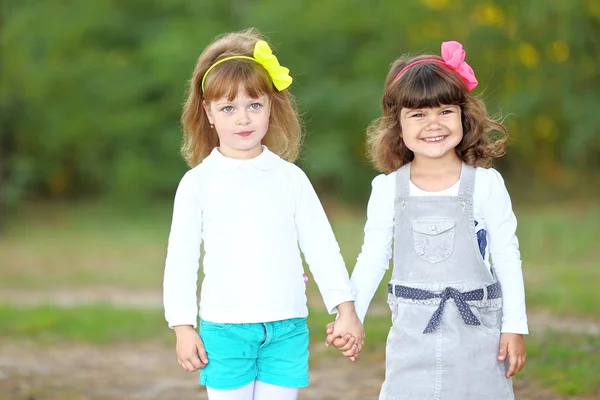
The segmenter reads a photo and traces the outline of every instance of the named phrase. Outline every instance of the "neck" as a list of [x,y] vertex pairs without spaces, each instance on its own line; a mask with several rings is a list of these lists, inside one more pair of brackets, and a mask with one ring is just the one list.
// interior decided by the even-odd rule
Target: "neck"
[[414,160],[411,163],[411,169],[414,171],[420,171],[423,173],[432,174],[452,171],[462,166],[462,161],[454,151],[441,158],[431,158],[415,156]]
[[251,149],[245,150],[239,150],[224,146],[219,147],[218,149],[221,154],[226,157],[236,159],[252,159],[260,155],[263,150],[261,144],[259,144]]

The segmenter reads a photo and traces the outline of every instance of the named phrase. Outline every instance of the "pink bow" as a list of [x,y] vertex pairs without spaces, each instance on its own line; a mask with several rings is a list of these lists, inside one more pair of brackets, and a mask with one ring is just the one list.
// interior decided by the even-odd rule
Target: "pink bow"
[[466,84],[469,91],[470,91],[476,87],[478,83],[473,70],[464,60],[465,60],[466,53],[461,44],[456,41],[450,41],[446,42],[443,42],[441,46],[441,54],[445,64],[458,73],[462,77]]

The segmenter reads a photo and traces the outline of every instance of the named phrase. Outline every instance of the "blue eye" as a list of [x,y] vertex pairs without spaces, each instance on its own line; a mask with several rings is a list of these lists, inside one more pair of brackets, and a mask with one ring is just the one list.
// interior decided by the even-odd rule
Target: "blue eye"
[[226,106],[222,108],[222,111],[226,113],[229,113],[233,111],[233,107],[231,106]]
[[256,111],[260,109],[263,106],[259,103],[254,103],[250,105],[250,107],[251,109]]

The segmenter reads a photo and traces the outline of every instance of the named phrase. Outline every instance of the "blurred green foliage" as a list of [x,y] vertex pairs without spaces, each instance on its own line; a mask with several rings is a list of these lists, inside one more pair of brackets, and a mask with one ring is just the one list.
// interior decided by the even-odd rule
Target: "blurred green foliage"
[[597,170],[600,165],[600,78],[600,2],[593,0],[470,1],[462,0],[337,0],[319,1],[239,0],[171,1],[129,0],[58,1],[4,0],[0,17],[1,80],[0,85],[0,200],[10,204],[23,197],[44,198],[108,197],[132,201],[172,196],[178,180],[187,168],[178,153],[181,137],[179,119],[186,84],[200,51],[219,33],[255,26],[269,37],[282,64],[290,68],[295,79],[292,89],[299,101],[307,131],[306,145],[300,162],[320,191],[351,200],[366,197],[373,172],[364,155],[364,130],[371,120],[379,116],[383,83],[389,64],[402,53],[438,52],[441,40],[460,40],[481,84],[476,93],[483,96],[491,112],[504,114],[512,137],[508,154],[498,166],[522,182],[545,180],[570,191],[581,171]]

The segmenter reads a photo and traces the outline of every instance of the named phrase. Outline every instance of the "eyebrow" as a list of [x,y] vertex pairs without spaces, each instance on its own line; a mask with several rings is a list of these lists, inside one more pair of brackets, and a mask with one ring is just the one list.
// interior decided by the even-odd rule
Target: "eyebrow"
[[[247,104],[252,104],[258,102],[265,102],[267,98],[263,97],[259,97],[261,98],[250,99]],[[214,102],[214,104],[219,105],[229,104],[233,104],[235,102],[233,101],[223,101],[219,102]]]

